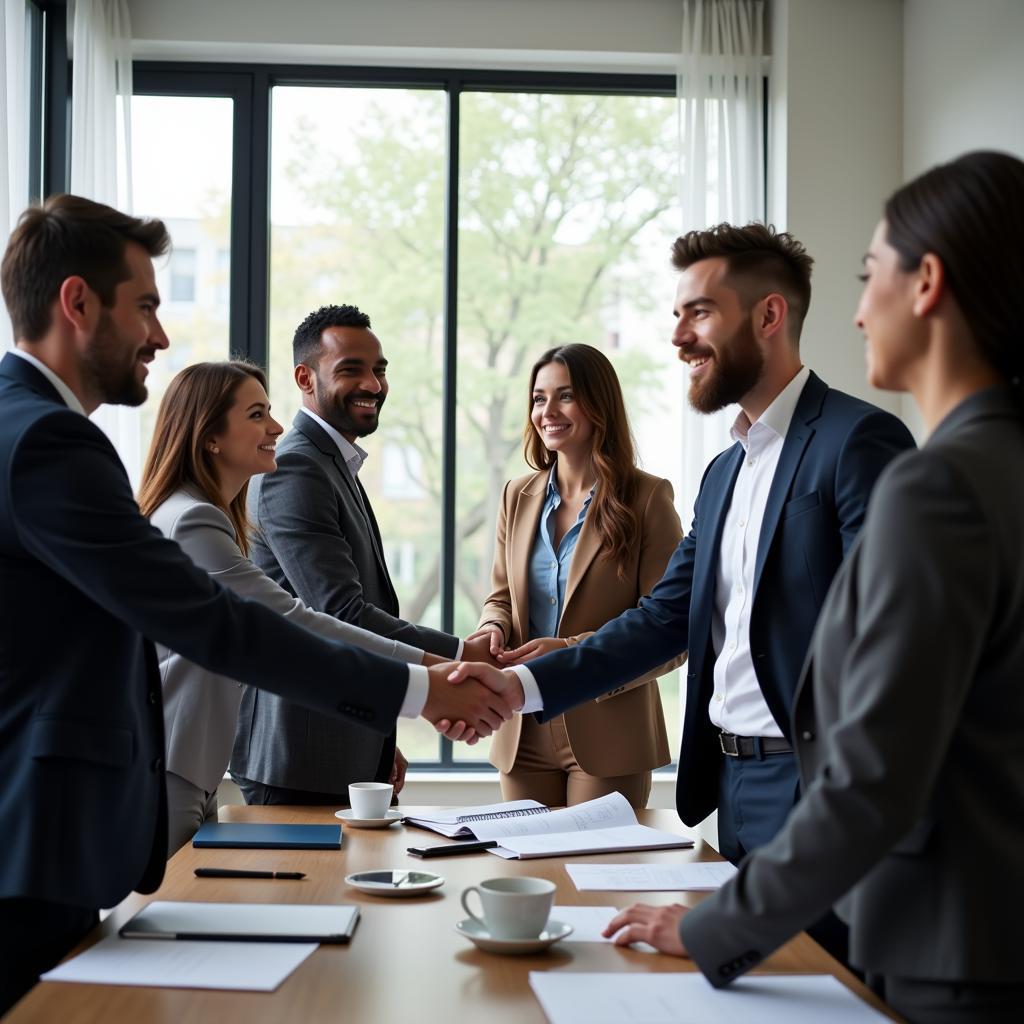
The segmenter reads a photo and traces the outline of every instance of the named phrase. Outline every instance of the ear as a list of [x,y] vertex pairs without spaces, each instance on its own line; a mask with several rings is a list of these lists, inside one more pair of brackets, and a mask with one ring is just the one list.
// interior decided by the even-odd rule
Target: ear
[[755,325],[762,336],[771,337],[784,331],[788,313],[788,302],[781,293],[771,293],[762,299],[755,308]]
[[78,332],[91,333],[97,321],[100,304],[98,297],[81,276],[70,276],[63,281],[58,293],[57,304],[58,315]]
[[924,317],[933,313],[946,290],[944,265],[937,255],[929,252],[924,254],[916,271],[913,289],[913,314],[918,317]]
[[313,394],[314,388],[314,374],[311,368],[304,364],[300,364],[294,367],[294,378],[298,387],[303,394]]

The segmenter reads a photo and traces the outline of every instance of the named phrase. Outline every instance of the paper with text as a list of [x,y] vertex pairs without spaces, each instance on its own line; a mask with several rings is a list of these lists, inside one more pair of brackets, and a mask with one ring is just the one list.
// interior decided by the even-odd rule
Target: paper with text
[[610,973],[530,972],[530,983],[550,1024],[621,1024],[625,1021],[647,1024],[720,1024],[724,1021],[755,1021],[759,1024],[854,1024],[887,1020],[832,976],[780,976],[748,975],[725,989],[714,989],[700,973]]
[[664,832],[642,825],[635,824],[611,828],[597,829],[580,832],[560,832],[553,834],[515,836],[501,839],[500,846],[488,852],[507,859],[522,859],[543,857],[659,849],[685,848],[693,845],[693,841],[671,833]]
[[223,942],[125,939],[115,935],[105,938],[84,952],[41,976],[43,981],[79,982],[114,985],[265,991],[274,991],[318,946],[312,943]]
[[716,862],[694,862],[678,864],[567,864],[566,869],[579,891],[714,891],[736,874],[736,868],[727,861]]

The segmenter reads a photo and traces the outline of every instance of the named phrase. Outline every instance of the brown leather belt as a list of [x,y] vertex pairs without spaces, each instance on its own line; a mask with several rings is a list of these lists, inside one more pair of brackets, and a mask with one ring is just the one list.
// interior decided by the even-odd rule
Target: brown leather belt
[[792,747],[785,738],[767,737],[744,737],[725,732],[720,732],[719,737],[720,746],[722,753],[729,757],[746,758],[759,756],[758,746],[760,748],[760,756],[782,753],[792,753]]

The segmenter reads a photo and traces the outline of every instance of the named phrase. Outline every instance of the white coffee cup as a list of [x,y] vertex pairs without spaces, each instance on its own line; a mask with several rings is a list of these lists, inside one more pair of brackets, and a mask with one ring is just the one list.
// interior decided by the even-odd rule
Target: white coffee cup
[[385,816],[389,808],[394,785],[376,782],[350,783],[348,790],[350,804],[354,817],[362,819],[381,819]]
[[[462,906],[470,917],[484,926],[494,939],[531,939],[540,935],[548,921],[556,889],[555,883],[545,879],[530,877],[505,877],[485,880],[478,885],[466,888],[461,895]],[[469,895],[475,892],[479,898],[483,913],[482,918],[472,911],[467,903]]]

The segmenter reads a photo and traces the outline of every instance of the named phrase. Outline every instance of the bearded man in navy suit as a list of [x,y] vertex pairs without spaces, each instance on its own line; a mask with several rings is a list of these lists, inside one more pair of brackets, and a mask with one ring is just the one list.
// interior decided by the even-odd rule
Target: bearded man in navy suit
[[[652,593],[582,643],[504,672],[466,664],[456,676],[484,679],[545,721],[688,650],[685,714],[676,791],[677,810],[684,823],[695,826],[717,808],[721,853],[735,863],[776,836],[800,794],[791,720],[794,694],[818,614],[833,578],[862,525],[874,482],[893,457],[914,445],[911,434],[895,416],[828,386],[802,363],[798,341],[809,304],[812,260],[798,240],[759,223],[740,227],[725,224],[679,237],[673,245],[673,265],[681,272],[675,297],[673,343],[690,371],[689,401],[706,414],[736,403],[741,407],[731,430],[735,443],[707,466],[696,502],[692,525]],[[815,935],[839,957],[844,957],[843,927],[833,918]]]

